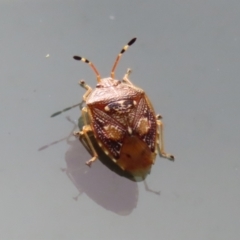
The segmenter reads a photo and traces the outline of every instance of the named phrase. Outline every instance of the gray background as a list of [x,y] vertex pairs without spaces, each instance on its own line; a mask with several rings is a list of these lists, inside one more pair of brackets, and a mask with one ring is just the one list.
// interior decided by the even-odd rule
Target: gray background
[[[161,0],[138,1],[134,0],[70,1],[28,1],[0,0],[0,98],[1,130],[0,141],[1,145],[0,158],[0,239],[138,239],[195,240],[212,239],[223,240],[238,240],[240,235],[240,175],[239,171],[240,115],[239,105],[240,75],[239,59],[240,49],[240,0],[209,0]],[[52,113],[79,102],[84,92],[78,85],[78,81],[83,78],[93,87],[96,83],[95,76],[87,64],[74,61],[71,56],[78,54],[89,58],[96,66],[104,78],[108,75],[119,50],[135,35],[139,39],[122,58],[116,72],[116,77],[121,78],[129,66],[133,69],[131,80],[146,91],[156,109],[164,118],[166,150],[176,156],[174,164],[158,157],[147,180],[149,188],[162,193],[158,195],[145,191],[144,182],[136,183],[115,174],[98,161],[90,169],[83,164],[90,156],[80,143],[72,137],[48,146],[53,142],[66,137],[73,131],[74,124],[65,119],[67,115],[76,123],[80,114],[77,108],[54,118],[49,118]]]

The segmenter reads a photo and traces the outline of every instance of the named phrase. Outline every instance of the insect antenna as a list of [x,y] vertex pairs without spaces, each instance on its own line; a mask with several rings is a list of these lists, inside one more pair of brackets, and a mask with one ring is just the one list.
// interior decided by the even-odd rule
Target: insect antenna
[[99,73],[95,67],[92,63],[92,61],[91,63],[88,59],[80,57],[81,56],[74,56],[73,58],[76,60],[84,62],[90,65],[91,69],[92,68],[95,73],[97,77],[97,82],[100,82],[100,78],[101,80],[100,75]]
[[79,106],[81,107],[83,103],[83,102],[76,104],[70,107],[68,107],[51,115],[50,117],[54,117],[60,114],[73,108]]
[[118,55],[116,59],[112,69],[111,72],[111,78],[113,78],[114,80],[115,70],[117,65],[120,59],[120,58],[122,55],[129,47],[130,46],[135,42],[137,38],[133,38],[133,39],[129,41],[127,45],[124,46]]

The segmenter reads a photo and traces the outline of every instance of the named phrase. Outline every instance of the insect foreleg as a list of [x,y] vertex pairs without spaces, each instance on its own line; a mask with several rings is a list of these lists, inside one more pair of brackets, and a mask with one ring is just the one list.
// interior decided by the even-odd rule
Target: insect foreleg
[[95,150],[89,137],[88,133],[92,132],[92,128],[89,124],[88,126],[87,115],[87,110],[85,106],[82,110],[82,114],[84,123],[85,124],[82,129],[82,131],[74,132],[74,136],[79,137],[80,140],[86,142],[86,144],[89,148],[93,156],[90,160],[86,162],[86,165],[91,166],[92,163],[97,160],[98,156]]
[[87,90],[85,94],[83,96],[83,101],[87,102],[86,101],[86,100],[89,95],[92,91],[92,88],[88,85],[86,84],[84,80],[81,80],[79,83],[79,85]]
[[131,85],[134,85],[132,83],[128,78],[132,71],[129,67],[127,70],[127,72],[124,76],[123,78],[123,82],[125,82]]

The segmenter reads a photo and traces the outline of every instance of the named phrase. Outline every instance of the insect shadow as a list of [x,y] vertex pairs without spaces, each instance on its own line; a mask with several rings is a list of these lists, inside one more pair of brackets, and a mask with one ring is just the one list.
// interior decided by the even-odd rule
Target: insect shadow
[[137,183],[129,180],[116,174],[115,172],[111,171],[98,161],[90,168],[85,164],[85,160],[89,158],[89,154],[84,145],[81,144],[78,139],[72,135],[73,130],[76,130],[77,126],[74,121],[69,118],[66,119],[73,124],[73,129],[70,134],[66,137],[59,140],[51,143],[40,148],[39,151],[43,150],[62,141],[66,141],[69,147],[65,154],[66,168],[61,169],[68,177],[77,189],[79,193],[72,199],[77,200],[84,193],[90,197],[93,201],[107,210],[111,211],[119,215],[129,215],[137,205],[139,192]]
[[[38,149],[40,151],[45,149],[62,141],[66,141],[69,146],[69,148],[65,154],[66,168],[61,169],[68,177],[78,190],[79,194],[72,199],[77,200],[84,193],[88,195],[94,202],[106,209],[121,215],[129,215],[137,205],[139,192],[137,182],[142,180],[136,179],[129,173],[123,170],[110,159],[102,150],[98,145],[93,135],[89,135],[90,138],[95,149],[98,154],[100,162],[96,162],[90,169],[85,163],[86,161],[92,153],[84,139],[80,143],[78,138],[74,137],[73,133],[77,128],[81,129],[83,125],[82,115],[78,121],[78,125],[67,116],[67,120],[73,124],[73,128],[68,136],[53,142]],[[159,195],[161,193],[150,189],[144,179],[144,185],[146,190]],[[74,106],[81,105],[79,104]]]

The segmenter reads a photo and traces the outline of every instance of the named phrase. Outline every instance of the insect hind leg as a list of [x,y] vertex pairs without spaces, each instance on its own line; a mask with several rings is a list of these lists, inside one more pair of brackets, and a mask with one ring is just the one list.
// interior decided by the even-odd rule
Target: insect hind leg
[[172,161],[174,161],[174,156],[165,152],[164,146],[163,131],[163,122],[159,119],[163,119],[162,118],[160,115],[156,115],[157,123],[157,124],[159,128],[159,142],[157,144],[158,151],[160,156],[168,159]]

